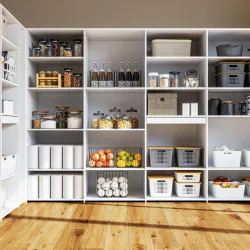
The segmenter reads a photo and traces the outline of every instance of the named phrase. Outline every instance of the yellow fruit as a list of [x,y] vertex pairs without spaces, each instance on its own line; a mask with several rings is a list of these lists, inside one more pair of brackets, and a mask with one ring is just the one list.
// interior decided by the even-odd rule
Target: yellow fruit
[[135,167],[139,167],[140,163],[138,160],[133,160],[132,162],[132,166]]
[[134,155],[134,159],[140,161],[142,158],[141,154],[137,153],[135,154]]
[[117,167],[123,168],[126,167],[126,161],[122,160],[118,160],[117,163]]
[[125,155],[126,153],[126,151],[120,151],[119,153],[118,151],[118,156],[121,157]]

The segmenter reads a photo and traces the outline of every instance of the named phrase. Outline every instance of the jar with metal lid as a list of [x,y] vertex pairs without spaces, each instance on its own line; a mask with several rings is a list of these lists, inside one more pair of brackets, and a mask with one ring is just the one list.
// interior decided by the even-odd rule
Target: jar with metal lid
[[41,55],[41,57],[45,57],[45,46],[47,42],[46,39],[41,39],[39,40],[39,44]]
[[160,75],[159,76],[159,83],[161,88],[166,88],[171,87],[170,84],[170,79],[169,74],[162,74]]
[[128,117],[129,115],[131,122],[132,129],[133,128],[139,128],[139,123],[138,114],[136,109],[130,108],[132,109],[126,110],[127,114]]
[[39,73],[39,77],[46,77],[46,75],[45,71],[40,71]]
[[233,101],[222,101],[221,110],[221,115],[235,115],[235,103],[234,105]]
[[81,87],[82,85],[82,73],[74,73],[74,87]]
[[45,72],[46,77],[51,77],[51,73],[53,72],[50,71],[46,71],[46,74]]
[[41,120],[41,129],[56,129],[56,116],[54,115],[44,115]]
[[63,129],[67,128],[68,111],[69,107],[67,106],[56,106],[56,128]]
[[99,124],[99,128],[102,129],[112,129],[113,127],[113,125],[111,117],[106,115],[107,116],[102,116],[100,119]]
[[170,83],[171,87],[179,87],[180,77],[180,72],[174,71],[170,72],[169,71],[170,77]]
[[158,78],[159,74],[156,72],[151,72],[147,75],[149,75],[149,87],[155,88],[158,87]]
[[45,57],[51,57],[52,55],[52,47],[51,43],[46,43],[45,46]]
[[93,115],[91,123],[91,127],[94,128],[99,128],[99,123],[102,116],[103,118],[104,114],[105,113],[100,113],[100,111],[96,112],[98,113],[93,113]]
[[[56,80],[52,80],[51,83],[52,86],[57,86],[58,84],[58,80],[54,79]],[[52,77],[58,77],[58,72],[56,71],[52,71],[51,76]]]
[[111,117],[113,124],[113,128],[118,128],[118,122],[121,116],[121,110],[116,108],[115,106],[114,108],[109,110],[110,113],[109,114],[110,118]]
[[64,50],[64,57],[72,57],[72,50],[71,45],[70,47],[69,45],[65,47]]
[[74,42],[74,56],[77,57],[81,57],[83,54],[83,46],[82,39],[75,39]]
[[69,110],[68,113],[68,121],[67,119],[68,124],[68,128],[71,129],[82,129],[83,127],[83,122],[82,111],[80,110]]
[[41,50],[40,46],[34,46],[32,52],[33,57],[40,57],[41,55]]
[[68,47],[68,43],[66,42],[60,42],[60,57],[63,57],[64,55],[64,50],[67,45]]
[[57,39],[53,39],[51,40],[52,52],[51,53],[52,57],[55,57],[59,55],[59,41]]
[[32,114],[32,128],[35,129],[40,129],[41,127],[41,122],[42,116],[46,115],[50,112],[46,110],[36,110],[38,111],[33,111]]
[[72,68],[65,68],[64,71],[64,87],[72,87]]
[[122,116],[121,116],[120,120],[118,122],[118,129],[131,129],[132,127],[132,125],[130,117],[126,115]]

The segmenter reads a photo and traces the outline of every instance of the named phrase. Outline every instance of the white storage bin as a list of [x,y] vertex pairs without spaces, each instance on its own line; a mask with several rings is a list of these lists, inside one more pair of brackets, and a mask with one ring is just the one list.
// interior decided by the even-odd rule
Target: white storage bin
[[63,184],[62,175],[56,174],[55,175],[51,175],[51,198],[54,199],[61,199],[62,197],[62,186]]
[[38,197],[38,185],[39,187],[38,175],[29,175],[28,178],[28,199],[33,200],[34,200],[38,199],[39,195]]
[[13,109],[14,109],[13,101],[11,100],[3,100],[2,103],[2,110],[4,114],[13,115],[14,111]]
[[172,147],[150,146],[152,147],[147,147],[149,148],[150,158],[150,163],[151,167],[171,167],[172,165],[172,161],[174,148]]
[[74,175],[63,175],[63,199],[73,199],[74,197]]
[[66,145],[68,146],[63,146],[63,169],[73,169],[74,167],[74,146],[72,145]]
[[62,169],[63,159],[63,153],[62,146],[60,145],[52,145],[51,148],[51,169]]
[[243,165],[248,168],[250,168],[250,149],[243,149],[242,154],[243,152]]
[[75,163],[74,165],[75,169],[83,169],[83,146],[75,146],[74,151],[74,163]]
[[50,169],[50,146],[48,145],[39,145],[39,169]]
[[200,158],[200,154],[201,148],[197,147],[175,147],[175,148],[177,151],[177,165],[180,167],[197,167],[199,166]]
[[40,168],[38,166],[39,153],[38,155],[38,146],[36,145],[31,145],[33,146],[28,146],[28,169],[36,169]]
[[77,174],[79,175],[75,175],[74,178],[74,198],[77,199],[83,199],[83,175]]
[[[235,198],[239,199],[244,198],[245,186],[246,185],[242,183],[239,188],[224,188],[219,185],[212,185],[212,193],[213,197],[218,198],[227,198],[231,199]],[[232,182],[235,184],[240,184],[237,182]]]
[[8,175],[12,174],[16,172],[17,158],[17,154],[12,154],[14,155],[2,156],[2,178],[3,178]]
[[192,41],[190,40],[183,40],[163,39],[154,39],[156,40],[152,40],[152,56],[165,57],[189,57],[191,53],[191,45]]
[[174,178],[173,176],[165,175],[150,175],[148,176],[149,182],[150,196],[159,198],[162,197],[171,197],[172,195],[173,180]]
[[50,183],[50,175],[39,175],[39,199],[50,199],[50,191],[51,190]]
[[181,198],[198,198],[200,196],[200,192],[201,182],[195,183],[194,182],[190,183],[176,182],[175,180],[175,187],[176,195]]
[[235,149],[229,149],[231,150],[227,152],[225,151],[213,151],[212,154],[212,163],[214,167],[219,168],[233,168],[240,167],[241,157],[241,151],[233,150]]
[[201,172],[195,171],[174,171],[174,176],[176,181],[179,182],[200,182],[201,174]]

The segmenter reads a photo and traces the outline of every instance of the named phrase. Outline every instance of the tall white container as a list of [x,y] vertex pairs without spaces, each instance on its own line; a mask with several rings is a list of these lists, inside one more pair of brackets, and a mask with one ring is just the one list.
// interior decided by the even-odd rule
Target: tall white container
[[61,175],[55,174],[57,175],[51,175],[51,198],[54,199],[61,199],[62,197],[62,186],[63,184],[62,175]]
[[250,149],[243,149],[242,153],[243,155],[243,163],[245,167],[250,168]]
[[190,103],[183,103],[182,106],[182,115],[185,116],[189,116],[190,114]]
[[74,151],[74,165],[75,169],[82,169],[83,167],[83,146],[75,146]]
[[82,199],[83,197],[83,175],[77,174],[79,175],[75,175],[74,178],[74,198],[77,199]]
[[198,116],[198,103],[192,103],[190,104],[191,106],[191,116]]
[[50,175],[39,175],[39,199],[50,199]]
[[51,169],[62,169],[62,163],[63,155],[62,146],[60,145],[52,145],[51,148]]
[[38,175],[29,175],[28,178],[28,199],[32,200],[33,199],[38,199]]
[[37,169],[39,168],[38,163],[38,146],[36,145],[31,145],[33,146],[28,146],[28,169]]
[[74,175],[63,175],[63,198],[66,199],[73,199],[74,197]]
[[64,146],[63,147],[63,169],[73,169],[74,167],[74,146],[72,145],[66,145]]
[[48,145],[39,145],[39,169],[50,169],[50,146]]

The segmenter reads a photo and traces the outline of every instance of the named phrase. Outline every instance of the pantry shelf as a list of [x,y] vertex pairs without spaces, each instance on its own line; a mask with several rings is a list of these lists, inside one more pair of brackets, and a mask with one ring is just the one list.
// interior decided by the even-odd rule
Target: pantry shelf
[[250,116],[244,115],[219,115],[215,116],[209,115],[208,118],[250,118]]
[[172,196],[168,198],[164,198],[160,197],[161,198],[148,196],[146,198],[147,201],[206,201],[206,198],[202,196],[197,198],[181,198],[176,195],[172,195]]
[[191,88],[183,87],[177,87],[161,88],[159,87],[155,88],[147,87],[148,92],[149,90],[156,91],[175,91],[190,92],[197,92],[204,91],[208,88],[204,87]]
[[250,88],[249,87],[237,88],[228,88],[224,87],[226,88],[214,87],[209,87],[208,90],[210,92],[250,92]]
[[250,171],[250,168],[245,167],[243,166],[235,168],[218,168],[210,166],[208,169],[208,170],[213,171],[219,171],[217,170],[228,171],[232,170],[235,171]]
[[177,116],[170,117],[172,116],[147,116],[147,124],[206,124],[206,116],[190,117]]
[[26,201],[30,202],[34,201],[32,202],[37,201],[52,201],[50,202],[54,201],[58,201],[71,202],[82,202],[85,200],[83,199],[65,199],[61,198],[63,199],[29,199]]
[[163,167],[165,168],[161,167],[149,167],[151,166],[147,167],[147,170],[150,171],[156,171],[154,170],[159,171],[157,170],[162,171],[179,171],[177,170],[184,171],[188,170],[197,171],[204,171],[207,169],[203,167]]
[[31,62],[42,64],[50,64],[67,63],[82,63],[84,59],[84,57],[28,57],[28,60]]
[[89,171],[143,171],[146,169],[144,168],[98,168],[92,167],[94,168],[87,167],[86,170]]
[[137,87],[129,88],[121,88],[117,87],[109,88],[97,88],[87,87],[85,88],[87,92],[91,93],[92,92],[128,92],[126,93],[135,92],[144,92],[145,90],[145,88],[144,87],[140,87],[136,88]]
[[85,170],[83,169],[27,169],[28,172],[82,172]]
[[26,89],[30,90],[28,91],[37,92],[79,92],[83,91],[83,88],[82,87],[78,87],[64,88],[41,88],[31,87]]
[[50,131],[57,132],[73,132],[71,131],[75,132],[80,131],[84,131],[84,129],[27,129],[28,132],[52,132]]
[[4,79],[1,79],[2,84],[3,88],[11,88],[18,87],[20,86],[16,83],[14,83]]
[[206,57],[152,57],[148,56],[147,59],[148,62],[153,63],[164,63],[169,62],[173,63],[177,65],[180,63],[187,62],[191,64],[196,63],[200,63],[205,60],[206,60]]
[[6,38],[3,36],[2,37],[2,51],[16,51],[20,49]]
[[95,194],[88,194],[85,200],[86,201],[144,201],[145,199],[143,194],[134,194],[130,192],[129,191],[129,195],[126,197],[110,197],[112,198],[104,197],[105,198],[99,197]]
[[220,62],[243,62],[250,61],[250,57],[208,57],[208,65],[210,66],[214,66]]
[[208,200],[209,201],[250,201],[250,197],[245,195],[244,198],[236,198],[232,197],[228,198],[216,198],[214,197],[210,194],[209,193]]
[[103,132],[102,131],[108,132],[106,131],[111,132],[115,131],[118,132],[129,131],[134,132],[138,132],[145,131],[145,129],[84,129],[87,131]]

